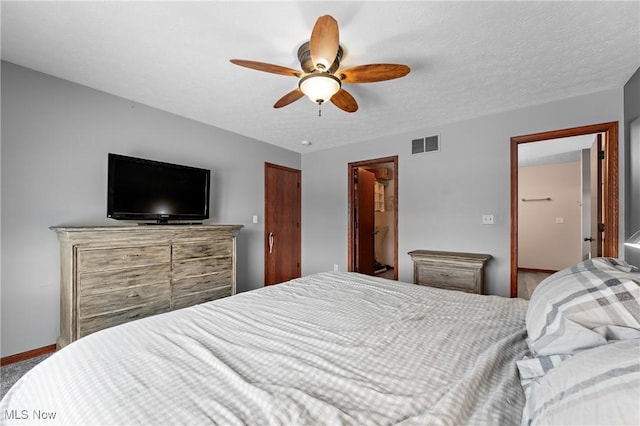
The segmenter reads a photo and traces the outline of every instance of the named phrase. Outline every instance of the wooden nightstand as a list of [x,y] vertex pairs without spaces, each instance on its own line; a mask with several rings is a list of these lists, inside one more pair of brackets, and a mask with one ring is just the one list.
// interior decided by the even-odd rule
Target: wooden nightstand
[[484,274],[484,266],[493,256],[485,254],[449,252],[422,250],[415,250],[408,253],[414,263],[414,280],[415,284],[479,294],[483,294]]

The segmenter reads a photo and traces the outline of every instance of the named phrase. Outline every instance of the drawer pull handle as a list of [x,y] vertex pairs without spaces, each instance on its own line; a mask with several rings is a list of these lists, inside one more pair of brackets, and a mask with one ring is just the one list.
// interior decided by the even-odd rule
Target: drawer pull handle
[[127,296],[125,297],[128,299],[140,297],[139,294],[135,293],[133,293]]
[[139,254],[126,254],[121,257],[124,259],[138,257],[141,255]]
[[134,319],[140,317],[140,316],[139,312],[138,314],[131,315],[126,318],[128,319]]
[[269,232],[268,237],[269,253],[271,254],[272,252],[275,240],[275,236],[274,236],[273,232]]

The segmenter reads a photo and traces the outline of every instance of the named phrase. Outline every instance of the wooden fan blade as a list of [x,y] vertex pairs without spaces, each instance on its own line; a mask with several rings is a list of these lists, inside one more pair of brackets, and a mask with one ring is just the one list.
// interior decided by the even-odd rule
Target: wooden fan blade
[[334,105],[343,110],[351,113],[357,111],[358,105],[356,101],[351,94],[342,88],[336,93],[332,96],[330,100]]
[[385,81],[402,77],[406,75],[410,72],[410,68],[406,65],[392,64],[370,64],[364,65],[356,66],[337,72],[344,83],[364,83]]
[[261,71],[281,75],[296,77],[300,77],[303,73],[300,71],[282,66],[266,63],[256,61],[237,59],[232,59],[229,61],[236,65],[237,65]]
[[337,21],[331,15],[324,15],[317,20],[312,31],[309,45],[310,55],[314,66],[321,71],[327,71],[334,61],[337,55],[339,47],[339,30]]
[[298,87],[292,91],[288,93],[281,98],[274,104],[274,108],[280,108],[290,104],[296,101],[304,96],[304,94]]

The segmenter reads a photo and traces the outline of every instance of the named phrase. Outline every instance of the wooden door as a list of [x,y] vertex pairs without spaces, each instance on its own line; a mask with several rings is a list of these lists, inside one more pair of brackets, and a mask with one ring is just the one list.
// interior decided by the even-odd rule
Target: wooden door
[[360,167],[356,169],[357,175],[357,189],[355,192],[356,201],[355,206],[356,227],[355,254],[356,271],[364,274],[375,275],[375,222],[374,203],[375,199],[374,190],[375,177],[374,173]]
[[265,285],[277,284],[301,276],[301,172],[302,171],[265,162],[265,233],[264,237],[265,255]]
[[590,241],[591,245],[590,252],[591,258],[602,256],[603,229],[604,223],[602,204],[603,177],[602,170],[602,163],[603,159],[602,154],[604,154],[603,146],[602,135],[598,134],[590,150],[590,172],[591,217],[590,221],[591,225],[591,235],[584,239]]

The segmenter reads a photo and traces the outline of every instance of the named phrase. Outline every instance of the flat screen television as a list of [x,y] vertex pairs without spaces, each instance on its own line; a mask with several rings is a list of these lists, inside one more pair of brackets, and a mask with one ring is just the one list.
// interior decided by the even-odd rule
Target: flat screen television
[[170,220],[185,221],[197,221],[209,218],[210,176],[211,170],[108,153],[107,217],[119,220],[150,221],[160,224],[167,224]]

